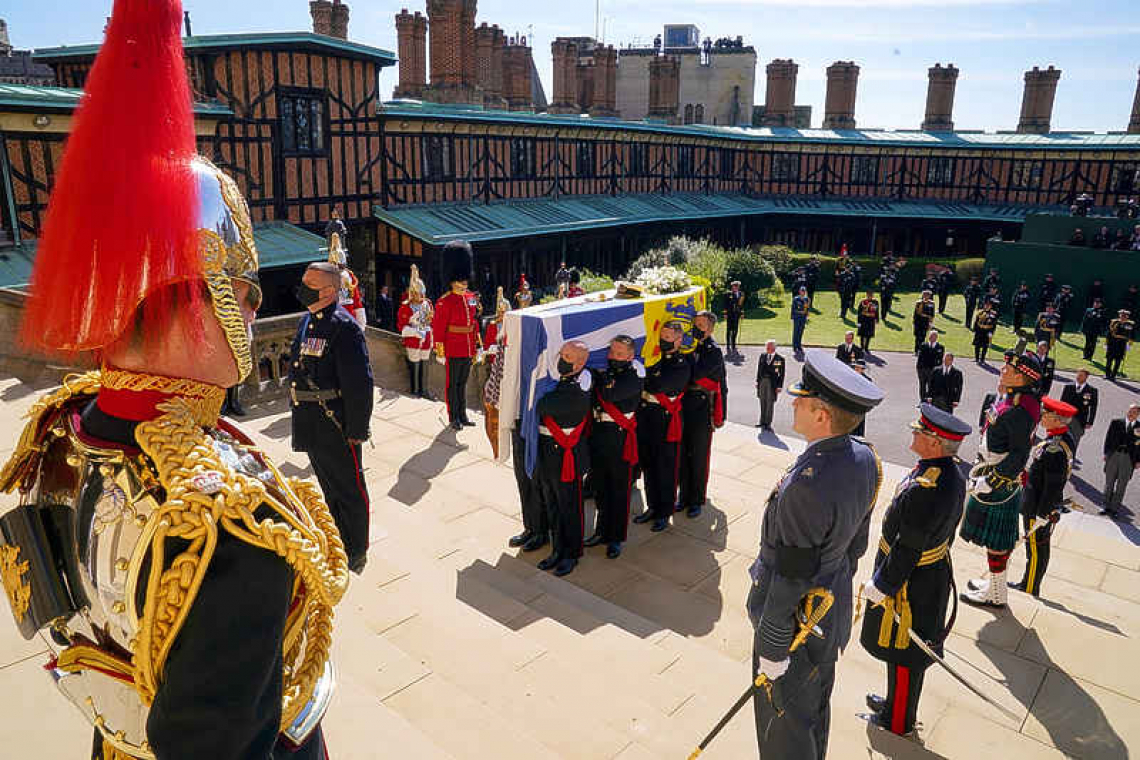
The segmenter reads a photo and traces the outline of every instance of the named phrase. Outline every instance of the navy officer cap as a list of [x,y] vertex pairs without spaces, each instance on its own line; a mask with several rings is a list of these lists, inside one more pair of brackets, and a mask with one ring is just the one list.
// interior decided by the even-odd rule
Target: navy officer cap
[[972,432],[971,426],[953,415],[929,403],[923,403],[919,405],[920,416],[910,424],[912,429],[926,432],[951,441],[961,441]]
[[882,401],[884,393],[877,386],[828,352],[813,349],[806,354],[801,381],[789,387],[789,393],[795,396],[814,397],[852,413],[865,414]]

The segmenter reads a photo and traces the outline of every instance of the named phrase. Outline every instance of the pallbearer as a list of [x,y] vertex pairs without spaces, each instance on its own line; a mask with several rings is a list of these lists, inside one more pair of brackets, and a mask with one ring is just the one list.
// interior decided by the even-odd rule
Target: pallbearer
[[594,372],[594,425],[589,438],[591,457],[591,476],[597,513],[595,533],[584,542],[586,547],[607,544],[606,556],[612,559],[619,557],[627,534],[634,467],[638,462],[637,411],[640,401],[643,382],[639,373],[640,365],[634,365],[635,344],[631,336],[619,335],[611,341],[605,370]]
[[682,402],[683,422],[680,469],[680,496],[676,511],[684,509],[690,519],[699,516],[706,500],[713,430],[723,426],[727,409],[727,388],[725,364],[722,352],[711,335],[717,319],[712,312],[702,311],[695,316],[693,330],[696,346],[689,358],[692,363],[692,381]]
[[[912,427],[911,449],[920,459],[900,486],[886,512],[872,578],[863,584],[862,593],[867,602],[860,643],[871,655],[887,664],[887,696],[868,695],[867,704],[873,712],[871,723],[901,736],[913,732],[925,671],[933,661],[912,642],[906,628],[911,628],[938,653],[949,631],[946,626],[946,612],[951,595],[952,571],[948,554],[963,508],[965,481],[954,459],[962,440],[972,431],[969,425],[937,407],[924,403]],[[897,612],[904,626],[896,625],[893,615]]]

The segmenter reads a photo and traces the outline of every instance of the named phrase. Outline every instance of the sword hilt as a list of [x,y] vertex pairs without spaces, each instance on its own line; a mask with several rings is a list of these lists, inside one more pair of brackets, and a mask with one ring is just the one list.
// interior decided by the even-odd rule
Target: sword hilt
[[832,592],[822,587],[811,588],[801,600],[801,610],[800,629],[794,638],[788,652],[795,651],[817,627],[834,603],[834,596]]

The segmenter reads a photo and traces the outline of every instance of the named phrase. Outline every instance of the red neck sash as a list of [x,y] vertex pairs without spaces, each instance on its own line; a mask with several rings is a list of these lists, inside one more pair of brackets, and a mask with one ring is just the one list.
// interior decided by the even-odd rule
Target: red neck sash
[[563,459],[561,475],[562,482],[572,482],[575,478],[576,473],[575,460],[573,450],[580,440],[589,418],[586,417],[567,435],[551,416],[543,416],[542,422],[555,441],[563,450]]
[[666,439],[667,442],[679,442],[682,437],[682,417],[680,413],[684,394],[683,392],[671,401],[665,393],[657,393],[652,395],[669,415],[669,422]]
[[713,419],[715,427],[719,428],[723,426],[724,422],[724,416],[723,395],[721,385],[709,378],[699,378],[695,380],[695,384],[702,388],[712,395],[713,399]]
[[625,444],[623,450],[623,459],[631,465],[636,465],[638,461],[637,427],[636,414],[632,412],[626,417],[616,406],[607,401],[599,395],[598,400],[601,407],[626,434]]

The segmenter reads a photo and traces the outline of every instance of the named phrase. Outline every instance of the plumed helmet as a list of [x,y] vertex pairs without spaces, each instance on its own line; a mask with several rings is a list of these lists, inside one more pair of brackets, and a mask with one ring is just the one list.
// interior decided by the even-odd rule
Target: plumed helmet
[[347,267],[348,262],[347,258],[347,254],[340,239],[339,233],[333,232],[330,238],[328,252],[328,261],[341,267]]
[[496,290],[496,314],[501,315],[510,310],[510,302],[504,297],[503,286],[498,286]]
[[424,283],[419,274],[418,265],[412,264],[409,276],[408,291],[409,296],[413,295],[424,297],[426,292],[426,288]]
[[455,282],[472,280],[473,256],[470,244],[462,240],[455,240],[447,243],[443,248],[441,254],[441,267],[442,281],[448,285]]

